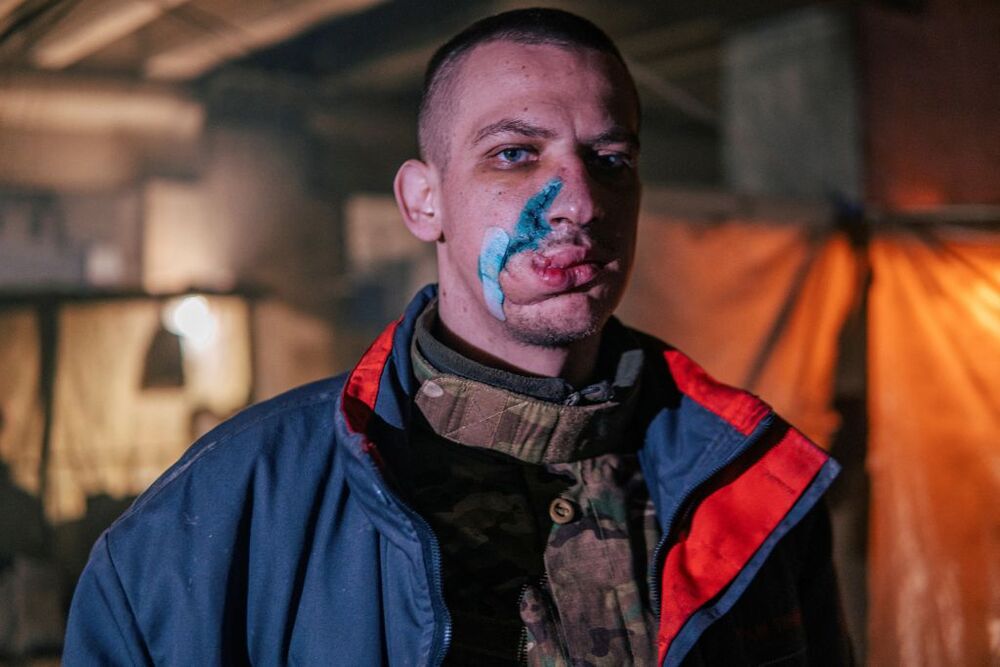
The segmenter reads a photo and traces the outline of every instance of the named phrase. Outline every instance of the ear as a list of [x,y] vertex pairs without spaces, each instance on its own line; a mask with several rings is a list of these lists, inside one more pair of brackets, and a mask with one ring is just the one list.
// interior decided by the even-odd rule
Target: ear
[[394,182],[394,194],[405,224],[411,233],[420,240],[428,242],[438,241],[442,235],[441,222],[436,200],[437,180],[436,171],[428,164],[418,160],[413,159],[405,161],[397,172]]

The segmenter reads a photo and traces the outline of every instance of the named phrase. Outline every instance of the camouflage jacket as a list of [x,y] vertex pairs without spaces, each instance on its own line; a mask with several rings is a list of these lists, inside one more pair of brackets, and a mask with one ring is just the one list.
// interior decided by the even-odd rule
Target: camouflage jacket
[[479,365],[440,343],[431,332],[437,316],[434,302],[419,318],[411,349],[414,374],[421,387],[416,394],[409,460],[398,476],[407,500],[431,524],[442,550],[444,596],[452,617],[453,633],[446,664],[491,665],[652,665],[655,660],[655,616],[649,603],[646,565],[660,537],[654,511],[636,456],[641,433],[631,428],[639,392],[643,351],[622,325],[612,321],[604,333],[596,377],[606,377],[578,391],[557,378],[530,378]]
[[[410,445],[417,385],[409,352],[416,319],[436,293],[429,287],[418,295],[402,319],[384,330],[350,374],[308,385],[246,410],[202,437],[99,538],[74,593],[62,662],[66,665],[240,664],[441,665],[449,652],[453,627],[444,594],[441,545],[427,521],[406,502],[398,473]],[[830,554],[828,518],[821,501],[838,466],[753,396],[717,383],[681,353],[651,338],[637,335],[645,354],[641,398],[632,420],[641,432],[636,457],[662,533],[645,572],[655,623],[657,663],[667,665],[847,664],[851,659],[840,616]]]

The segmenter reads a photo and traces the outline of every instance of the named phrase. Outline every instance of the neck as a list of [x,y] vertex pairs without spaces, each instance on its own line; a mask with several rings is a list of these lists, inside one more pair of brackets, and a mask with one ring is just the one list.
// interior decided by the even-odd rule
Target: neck
[[513,372],[541,377],[560,377],[576,388],[582,386],[593,376],[597,360],[601,337],[600,332],[565,346],[546,347],[527,344],[498,334],[489,327],[465,326],[465,320],[453,316],[445,302],[440,302],[438,328],[435,333],[442,342],[461,354],[481,364]]

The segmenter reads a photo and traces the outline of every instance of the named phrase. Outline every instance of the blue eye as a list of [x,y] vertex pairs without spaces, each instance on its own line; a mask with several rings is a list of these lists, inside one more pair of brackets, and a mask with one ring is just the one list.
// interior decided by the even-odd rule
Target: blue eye
[[530,157],[530,153],[528,149],[514,147],[516,148],[506,148],[497,153],[497,157],[503,162],[512,164],[524,162]]

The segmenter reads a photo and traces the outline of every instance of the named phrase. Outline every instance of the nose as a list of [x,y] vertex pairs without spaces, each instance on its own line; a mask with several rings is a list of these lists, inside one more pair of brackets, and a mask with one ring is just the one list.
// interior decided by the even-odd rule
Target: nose
[[582,159],[576,157],[560,167],[557,176],[562,182],[562,186],[548,212],[548,223],[554,228],[568,225],[580,227],[585,226],[601,215],[600,207],[595,194],[595,184]]

